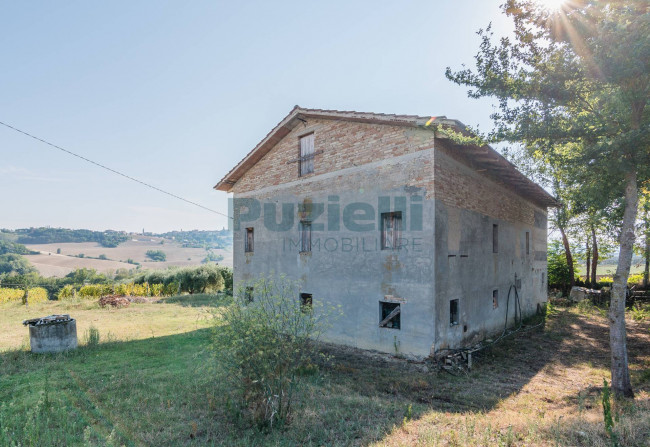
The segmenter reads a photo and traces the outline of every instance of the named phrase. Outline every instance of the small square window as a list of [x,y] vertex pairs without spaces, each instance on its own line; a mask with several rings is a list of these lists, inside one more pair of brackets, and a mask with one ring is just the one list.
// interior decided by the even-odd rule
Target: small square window
[[312,226],[311,222],[307,221],[300,221],[300,252],[311,252],[311,246]]
[[382,327],[396,329],[401,329],[401,310],[400,303],[386,302],[380,301],[380,321],[379,326]]
[[313,305],[313,299],[312,294],[308,293],[302,293],[301,292],[300,297],[301,308],[303,312],[307,312],[312,310]]
[[527,231],[525,234],[525,242],[526,254],[529,255],[530,253],[530,232]]
[[300,138],[300,147],[299,170],[299,177],[314,172],[314,134],[313,134],[306,135]]
[[382,222],[381,245],[382,249],[399,249],[400,245],[402,225],[402,213],[400,212],[381,213]]
[[249,286],[245,288],[244,295],[244,299],[246,303],[250,303],[253,302],[254,298],[254,287],[251,287]]
[[450,325],[458,325],[459,323],[459,299],[454,299],[450,301]]
[[492,293],[493,305],[493,309],[497,309],[498,307],[498,289],[494,289]]
[[254,252],[254,228],[250,227],[251,228],[246,228],[245,248],[245,252],[250,253]]
[[493,224],[492,243],[493,241],[493,253],[498,253],[498,224]]

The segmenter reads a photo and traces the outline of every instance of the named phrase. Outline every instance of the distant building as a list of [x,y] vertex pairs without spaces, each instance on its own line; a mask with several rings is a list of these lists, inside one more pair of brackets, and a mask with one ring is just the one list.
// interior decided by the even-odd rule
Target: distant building
[[546,301],[547,207],[557,205],[554,199],[490,147],[459,143],[445,135],[444,129],[466,132],[461,122],[443,117],[426,117],[294,108],[253,150],[214,187],[234,194],[234,286],[271,271],[304,282],[299,299],[307,306],[317,301],[341,306],[343,315],[325,335],[325,340],[357,347],[425,356],[443,349],[467,345],[503,331],[507,308],[509,325],[514,322],[516,284],[524,317],[535,312],[539,303]]

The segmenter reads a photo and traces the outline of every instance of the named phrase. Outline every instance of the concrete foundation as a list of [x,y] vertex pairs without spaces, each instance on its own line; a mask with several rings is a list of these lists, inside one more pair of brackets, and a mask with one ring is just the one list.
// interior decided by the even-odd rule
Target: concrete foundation
[[71,320],[55,324],[29,325],[31,351],[35,353],[56,353],[76,349],[78,344],[77,337],[76,320],[72,319]]

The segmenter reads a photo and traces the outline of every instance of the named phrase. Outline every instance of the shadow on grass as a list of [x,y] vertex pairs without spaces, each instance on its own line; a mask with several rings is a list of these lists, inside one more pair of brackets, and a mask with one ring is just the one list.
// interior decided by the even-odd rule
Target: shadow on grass
[[[607,354],[607,333],[586,318],[568,315],[557,317],[549,329],[537,329],[515,335],[477,356],[474,371],[466,375],[456,376],[433,371],[423,373],[422,366],[404,361],[366,355],[356,350],[327,345],[322,348],[332,359],[319,365],[322,375],[308,376],[291,425],[267,432],[233,423],[223,397],[226,393],[224,381],[217,375],[211,350],[210,328],[181,334],[126,342],[112,342],[59,355],[41,356],[15,351],[0,354],[0,401],[7,403],[11,415],[3,415],[17,426],[30,426],[27,409],[42,397],[44,383],[48,383],[51,399],[64,406],[71,421],[66,426],[79,439],[83,439],[85,427],[91,426],[91,438],[101,445],[113,431],[124,445],[292,445],[368,445],[400,431],[406,418],[418,423],[436,412],[445,417],[476,417],[493,409],[506,398],[517,393],[546,366],[571,367],[592,358],[599,366]],[[189,295],[165,299],[174,304],[225,305],[215,296]],[[632,359],[643,346],[631,342]],[[59,414],[54,420],[64,420]]]
[[232,303],[232,297],[222,293],[217,294],[201,294],[179,295],[163,298],[156,301],[157,304],[177,304],[186,307],[218,307],[225,306]]

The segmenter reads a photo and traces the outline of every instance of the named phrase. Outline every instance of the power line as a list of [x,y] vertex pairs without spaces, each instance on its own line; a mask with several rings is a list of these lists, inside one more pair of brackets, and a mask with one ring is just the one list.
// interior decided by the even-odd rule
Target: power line
[[172,197],[211,212],[232,219],[232,217],[218,211],[209,208],[197,203],[184,198],[135,178],[116,170],[82,156],[31,134],[0,121],[0,124],[6,127],[31,138],[78,158],[104,169],[145,186]]

